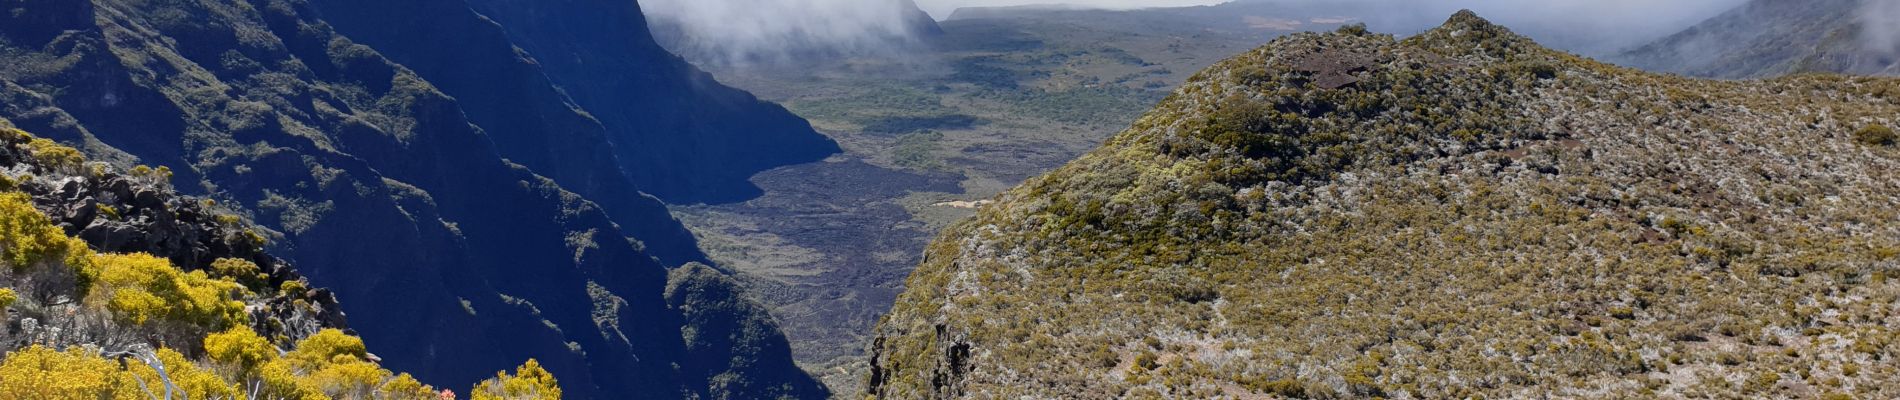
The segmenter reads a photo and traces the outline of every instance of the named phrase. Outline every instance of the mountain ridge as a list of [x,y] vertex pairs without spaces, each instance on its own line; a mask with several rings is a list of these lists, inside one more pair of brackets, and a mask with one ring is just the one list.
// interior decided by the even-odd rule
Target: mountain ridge
[[1194,398],[1234,397],[1356,398],[1889,396],[1898,389],[1866,372],[1891,369],[1878,361],[1900,349],[1887,339],[1900,324],[1882,305],[1893,301],[1896,249],[1891,227],[1857,222],[1885,220],[1900,200],[1891,175],[1900,158],[1889,140],[1900,80],[1817,75],[1748,82],[1706,81],[1643,73],[1552,51],[1465,11],[1433,30],[1402,40],[1349,27],[1332,34],[1294,34],[1203,71],[1129,129],[1082,158],[1012,190],[935,240],[892,311],[879,323],[866,395],[879,398],[1051,397]]

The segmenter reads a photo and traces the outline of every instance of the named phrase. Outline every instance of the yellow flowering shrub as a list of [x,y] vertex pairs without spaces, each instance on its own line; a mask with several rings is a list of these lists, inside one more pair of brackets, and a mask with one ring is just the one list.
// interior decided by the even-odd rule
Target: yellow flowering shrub
[[361,360],[367,357],[366,347],[360,338],[348,335],[336,329],[324,329],[299,342],[296,349],[284,355],[295,367],[314,370],[339,360]]
[[107,254],[93,256],[93,262],[99,271],[97,293],[110,311],[123,321],[142,326],[155,319],[184,322],[212,329],[219,329],[245,320],[244,303],[238,300],[247,291],[234,282],[210,278],[203,271],[183,272],[172,266],[168,260],[144,254]]
[[[83,272],[90,251],[83,242],[69,237],[34,206],[28,194],[16,192],[0,193],[0,260],[17,273],[46,262],[59,262]],[[84,287],[86,273],[82,273],[81,287]]]
[[255,291],[264,289],[268,281],[268,275],[263,272],[260,267],[251,261],[234,258],[221,258],[212,263],[211,268],[212,276],[233,281]]
[[29,151],[43,167],[59,169],[77,168],[85,162],[84,156],[76,149],[62,145],[55,141],[43,138],[33,138],[27,144]]
[[257,367],[276,358],[277,350],[264,338],[260,336],[247,326],[239,325],[222,332],[207,335],[204,341],[205,350],[208,357],[217,362],[235,368],[236,375],[243,376],[251,374]]
[[371,392],[379,387],[389,376],[389,372],[366,360],[341,355],[335,362],[325,365],[321,368],[310,372],[305,379],[320,391],[334,398],[367,398]]
[[[156,353],[157,359],[161,362],[170,381],[189,399],[237,399],[242,392],[238,386],[233,384],[211,371],[199,367],[183,355],[171,349],[160,348]],[[158,378],[158,371],[150,366],[140,362],[128,360],[129,373],[136,377],[155,393],[162,393],[163,381]]]
[[384,383],[379,390],[388,400],[436,400],[440,398],[438,393],[432,386],[423,384],[407,373],[401,373]]
[[297,348],[284,356],[285,365],[303,374],[298,387],[334,398],[348,398],[363,397],[381,386],[392,374],[367,360],[367,349],[361,339],[334,329],[325,329],[297,343]]
[[503,372],[497,372],[496,377],[485,380],[474,386],[470,391],[471,399],[476,400],[559,400],[562,396],[562,392],[558,385],[557,380],[534,359],[531,359],[517,368],[513,375]]
[[6,354],[4,362],[0,362],[0,399],[75,400],[132,399],[137,389],[120,371],[118,364],[78,348],[71,348],[63,352],[36,345]]
[[266,363],[259,368],[257,380],[261,383],[260,396],[264,398],[300,400],[329,400],[314,384],[297,375],[287,360],[279,358]]

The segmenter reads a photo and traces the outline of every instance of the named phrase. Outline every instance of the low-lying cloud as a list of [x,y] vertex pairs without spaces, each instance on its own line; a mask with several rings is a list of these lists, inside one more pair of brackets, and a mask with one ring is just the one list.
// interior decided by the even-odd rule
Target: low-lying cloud
[[663,42],[679,51],[691,52],[698,56],[733,62],[775,61],[809,52],[854,52],[880,49],[911,40],[918,21],[915,7],[907,0],[638,0]]
[[1861,45],[1868,50],[1882,53],[1888,55],[1900,55],[1900,0],[1868,0],[1858,15],[1861,28]]
[[1231,0],[1052,0],[918,0],[919,6],[938,19],[948,18],[955,9],[965,7],[987,7],[1055,4],[1110,9],[1125,9],[1167,7],[1178,7],[1221,4]]

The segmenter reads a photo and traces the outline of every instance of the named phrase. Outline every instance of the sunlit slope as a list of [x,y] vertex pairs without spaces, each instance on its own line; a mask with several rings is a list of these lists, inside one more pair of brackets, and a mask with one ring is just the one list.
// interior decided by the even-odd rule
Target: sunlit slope
[[1891,129],[1900,106],[1900,80],[1815,76],[1752,82],[1701,81],[1642,73],[1551,51],[1466,12],[1439,28],[1402,41],[1357,30],[1289,36],[1204,71],[1130,128],[1087,156],[1000,196],[975,217],[950,228],[932,245],[896,306],[878,327],[867,394],[883,398],[1555,397],[1589,398],[1842,396],[1879,399],[1900,395],[1891,358],[1900,347],[1895,338],[1900,229],[1891,223],[1900,207],[1899,152]]

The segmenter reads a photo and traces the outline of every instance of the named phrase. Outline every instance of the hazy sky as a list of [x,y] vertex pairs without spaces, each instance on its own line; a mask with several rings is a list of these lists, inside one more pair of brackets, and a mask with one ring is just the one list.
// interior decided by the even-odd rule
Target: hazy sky
[[1892,54],[1900,53],[1900,0],[1875,0],[1868,3],[1859,15],[1862,21],[1863,32],[1862,43],[1871,50],[1886,52]]

